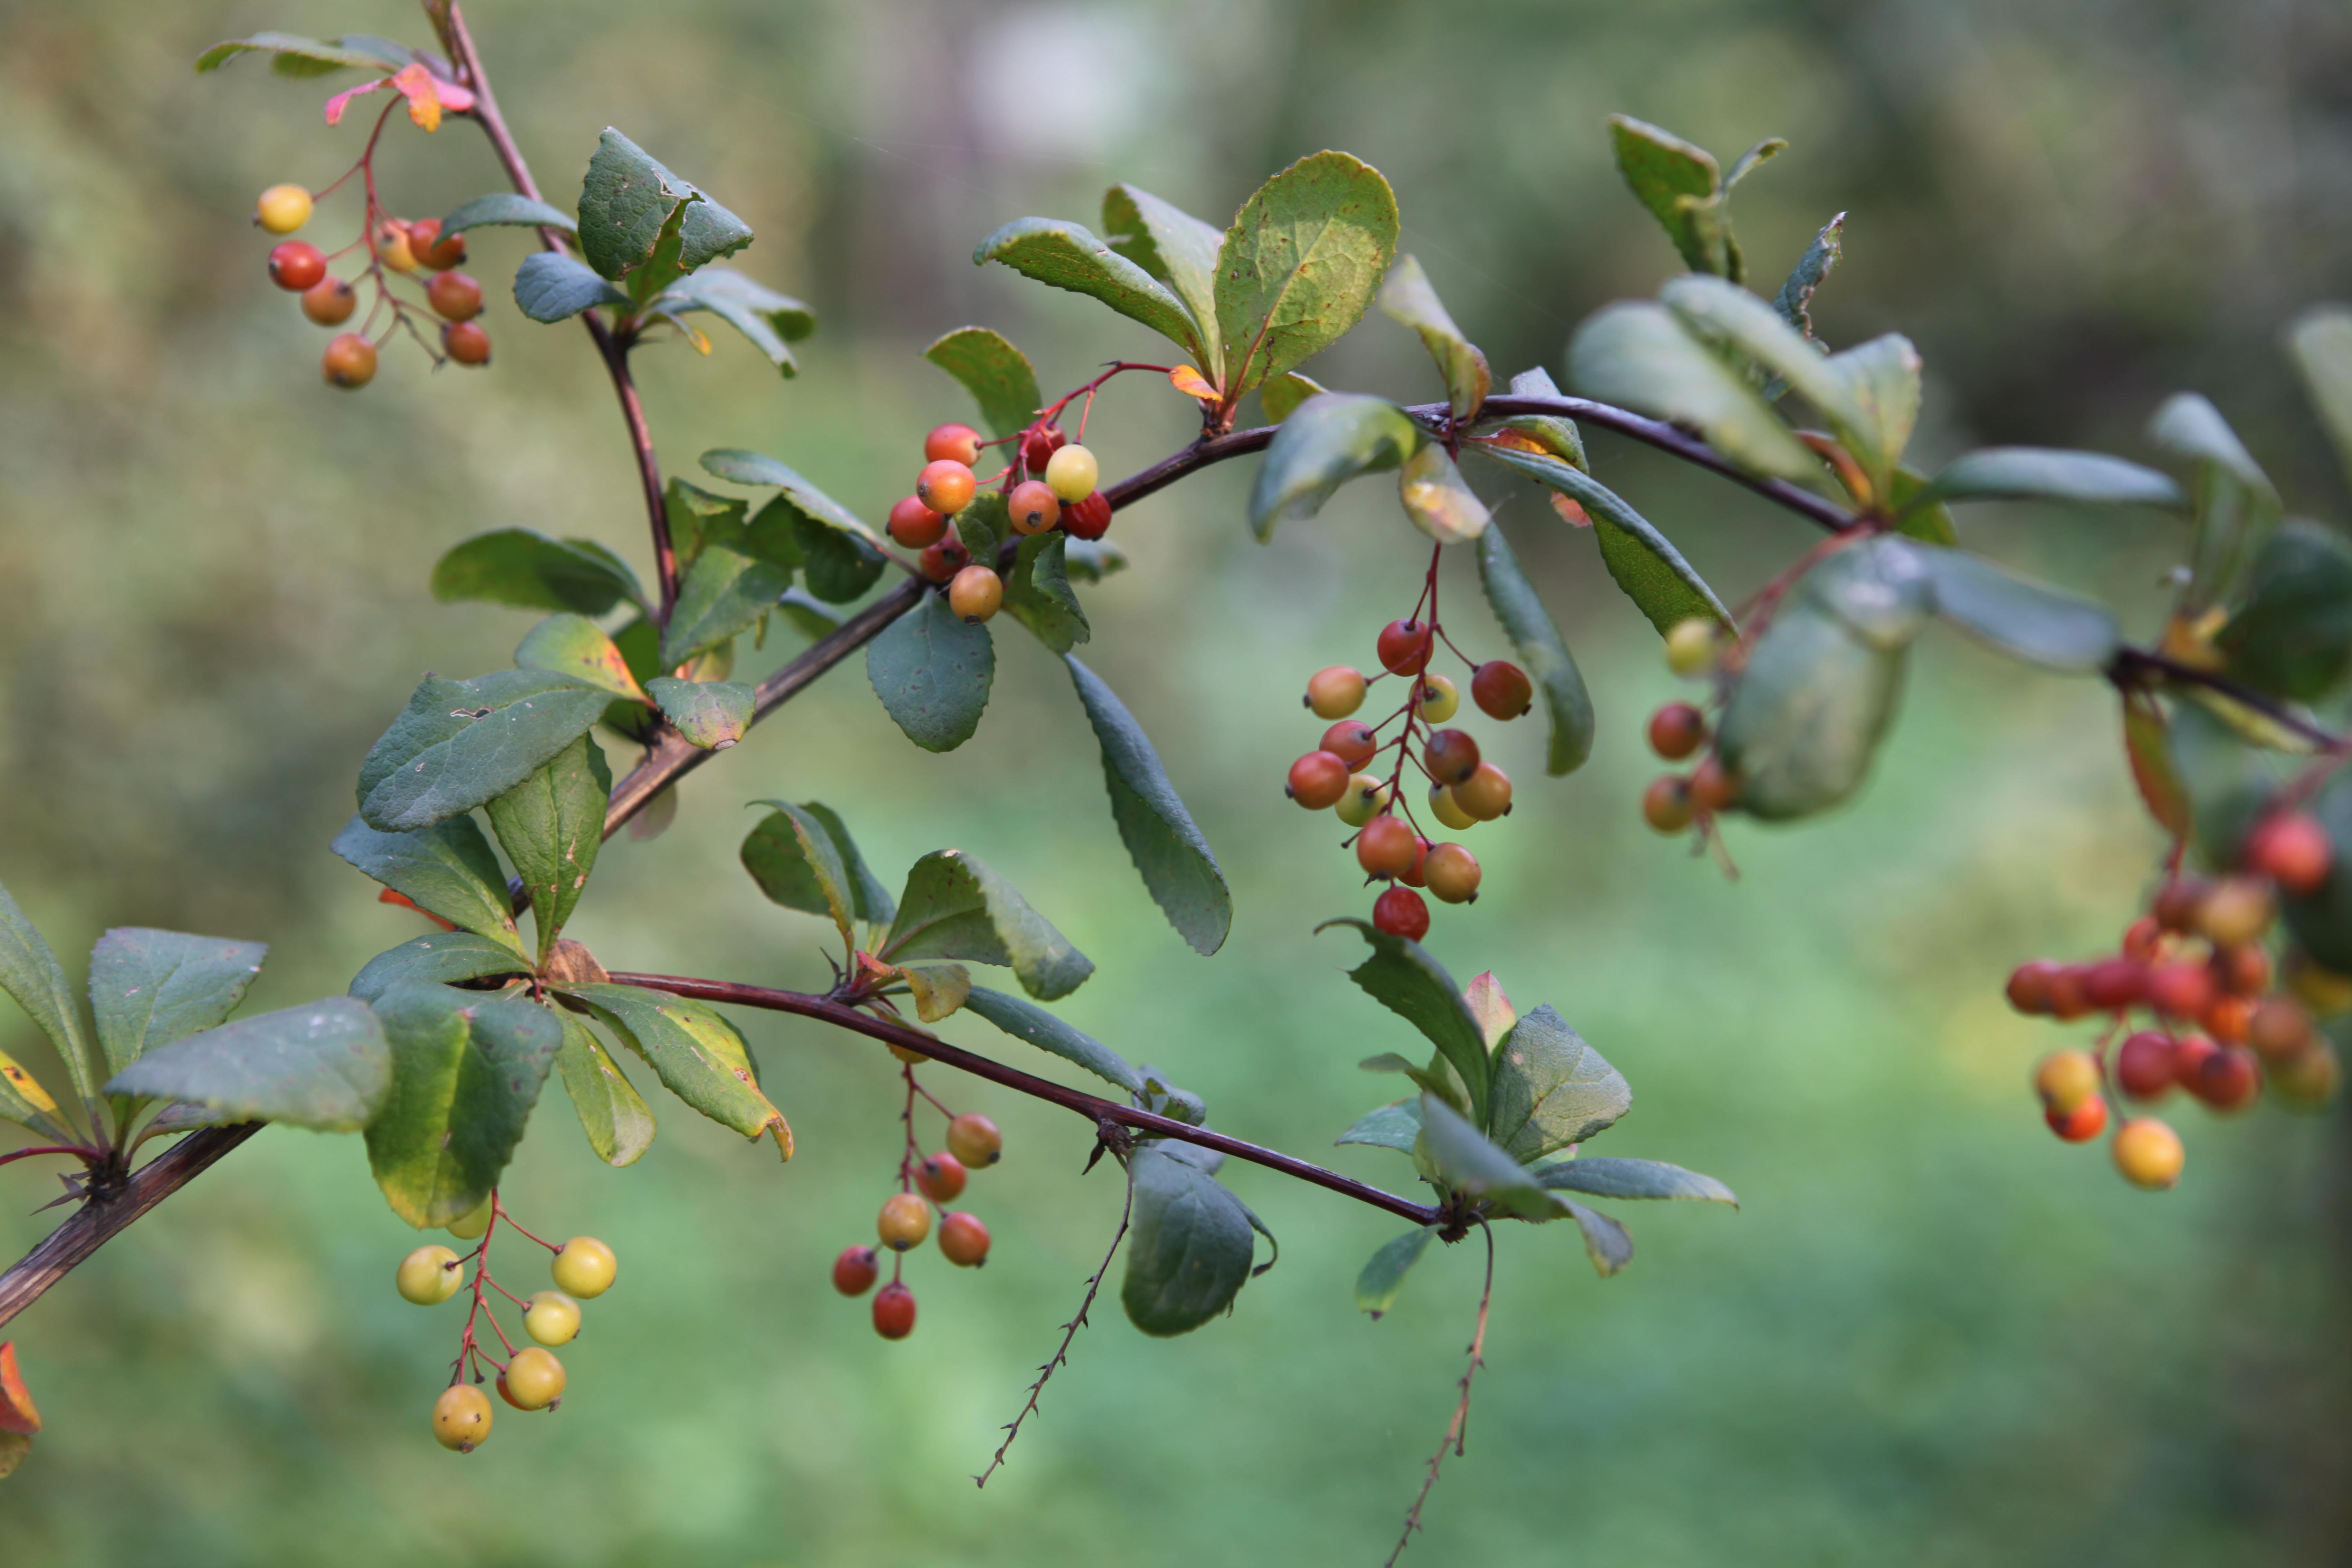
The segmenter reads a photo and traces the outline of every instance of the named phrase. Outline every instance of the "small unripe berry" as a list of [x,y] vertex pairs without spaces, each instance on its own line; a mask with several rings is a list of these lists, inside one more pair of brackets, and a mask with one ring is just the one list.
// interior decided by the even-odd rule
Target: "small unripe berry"
[[929,1155],[918,1168],[916,1174],[917,1184],[924,1194],[935,1202],[942,1204],[951,1201],[961,1194],[967,1183],[968,1173],[962,1163],[952,1153],[942,1152]]
[[478,281],[464,272],[447,271],[439,273],[432,279],[426,289],[427,302],[437,314],[451,321],[467,321],[479,314],[482,307],[482,291]]
[[2177,1184],[2184,1162],[2184,1152],[2179,1136],[2168,1123],[2154,1118],[2141,1117],[2124,1121],[2112,1142],[2112,1155],[2118,1171],[2133,1184],[2147,1190],[2168,1189]]
[[2315,1110],[2333,1100],[2341,1084],[2342,1069],[2337,1054],[2329,1043],[2315,1037],[2305,1049],[2270,1068],[2268,1086],[2276,1100],[2295,1110]]
[[937,584],[950,582],[971,563],[969,552],[958,538],[947,537],[923,548],[919,562],[919,570],[925,580]]
[[1011,524],[1015,532],[1026,536],[1052,530],[1060,521],[1060,501],[1052,489],[1041,481],[1030,480],[1015,486],[1006,498]]
[[997,1163],[1001,1156],[1003,1139],[994,1123],[986,1116],[968,1111],[952,1119],[947,1130],[948,1149],[968,1168],[976,1170]]
[[1665,651],[1668,666],[1675,674],[1686,677],[1699,675],[1713,667],[1717,658],[1717,625],[1707,617],[1693,616],[1680,621],[1668,631],[1665,640]]
[[2005,987],[2007,998],[2016,1011],[2028,1016],[2044,1015],[2052,1010],[2052,980],[2060,966],[2047,960],[2036,960],[2018,966],[2010,975]]
[[1106,534],[1115,513],[1108,496],[1097,490],[1076,501],[1069,503],[1063,508],[1061,525],[1064,531],[1075,538],[1089,541],[1099,540]]
[[571,1342],[578,1333],[583,1320],[579,1303],[568,1295],[553,1290],[543,1290],[532,1294],[523,1312],[523,1325],[529,1336],[541,1345],[559,1347]]
[[1476,741],[1465,731],[1455,729],[1440,729],[1430,735],[1423,752],[1423,763],[1435,782],[1458,786],[1466,784],[1478,770],[1481,759]]
[[1413,699],[1415,714],[1424,722],[1442,725],[1458,711],[1459,699],[1457,688],[1452,680],[1441,675],[1424,673],[1420,679]]
[[832,1281],[836,1290],[845,1296],[855,1297],[862,1294],[874,1284],[878,1273],[878,1255],[873,1247],[854,1246],[844,1250],[835,1259],[832,1272]]
[[437,1398],[433,1410],[433,1427],[436,1437],[445,1448],[468,1454],[488,1438],[494,1418],[490,1401],[478,1388],[466,1383],[450,1386]]
[[1370,760],[1379,747],[1373,729],[1360,721],[1343,720],[1329,725],[1319,742],[1319,750],[1339,757],[1351,768],[1359,768]]
[[546,1349],[534,1345],[515,1352],[505,1372],[496,1380],[499,1394],[511,1405],[525,1412],[545,1409],[562,1396],[567,1377],[560,1360]]
[[2159,890],[2151,907],[2151,913],[2164,931],[2175,933],[2188,933],[2194,928],[2198,911],[2209,889],[2209,885],[2195,878],[2179,878],[2168,883]]
[[493,1211],[493,1200],[487,1196],[477,1207],[445,1227],[449,1234],[461,1239],[477,1240],[487,1233]]
[[1099,476],[1098,464],[1093,454],[1083,446],[1070,444],[1053,453],[1043,470],[1044,480],[1059,501],[1066,503],[1080,500],[1096,490]]
[[1519,667],[1506,660],[1492,660],[1478,666],[1472,676],[1472,698],[1476,706],[1489,716],[1501,721],[1514,720],[1525,714],[1532,707],[1533,689],[1530,679]]
[[2272,879],[2287,893],[2302,896],[2315,892],[2326,880],[2333,860],[2333,847],[2324,827],[2311,816],[2298,812],[2266,817],[2249,837],[2244,858],[2251,868]]
[[2224,1047],[2205,1057],[2199,1065],[2195,1080],[2186,1086],[2193,1095],[2218,1111],[2238,1110],[2252,1102],[2259,1091],[2260,1078],[2253,1053],[2241,1047]]
[[1490,821],[1506,815],[1511,806],[1512,784],[1507,774],[1493,763],[1481,761],[1467,780],[1451,785],[1454,799],[1463,811],[1477,821]]
[[469,321],[446,323],[441,331],[442,348],[451,361],[465,366],[487,365],[491,357],[491,343],[488,333],[478,321]]
[[1475,899],[1482,876],[1482,868],[1473,854],[1458,843],[1447,842],[1433,846],[1425,858],[1423,868],[1430,891],[1443,902],[1462,903]]
[[1417,837],[1407,824],[1394,816],[1381,816],[1369,822],[1356,838],[1355,852],[1360,867],[1370,876],[1397,878],[1411,869],[1419,857],[1420,847]]
[[1319,811],[1336,805],[1346,794],[1350,774],[1348,762],[1332,753],[1320,750],[1304,754],[1290,766],[1285,791],[1305,809]]
[[285,241],[272,248],[268,255],[268,268],[270,279],[280,289],[298,293],[309,289],[326,276],[326,259],[317,247],[303,241]]
[[2317,1016],[2329,1016],[2352,1009],[2352,978],[2327,969],[2310,959],[2306,953],[2292,954],[2286,975],[2288,988]]
[[1428,932],[1430,919],[1427,906],[1418,894],[1406,888],[1391,887],[1375,900],[1372,921],[1375,929],[1389,934],[1417,942]]
[[933,510],[950,515],[961,510],[972,500],[978,483],[971,468],[951,458],[929,462],[919,473],[916,491],[917,497]]
[[302,227],[312,215],[313,200],[308,190],[299,184],[282,184],[266,189],[257,201],[255,222],[268,233],[281,235],[291,233]]
[[896,1341],[906,1338],[915,1326],[917,1310],[914,1293],[901,1283],[894,1281],[877,1292],[872,1306],[872,1321],[877,1332],[887,1340]]
[[1669,773],[1657,778],[1645,789],[1642,800],[1643,816],[1649,826],[1661,834],[1678,834],[1690,826],[1694,817],[1688,781],[1681,775]]
[[410,253],[418,265],[437,270],[447,270],[464,260],[467,253],[465,236],[461,233],[440,238],[441,219],[437,218],[413,220],[408,226],[407,241]]
[[1054,455],[1067,443],[1067,435],[1057,426],[1046,426],[1030,431],[1024,437],[1020,447],[1022,466],[1030,475],[1043,475]]
[[324,277],[303,291],[300,297],[302,310],[310,321],[322,326],[336,326],[348,320],[355,310],[356,294],[349,281],[330,276]]
[[2187,1019],[2200,1017],[2212,1001],[2215,989],[2211,974],[2206,966],[2179,961],[2154,965],[2147,974],[2147,1001],[2156,1010],[2171,1017]]
[[957,573],[950,584],[948,595],[950,610],[967,623],[981,623],[992,618],[1002,605],[1004,585],[996,572],[984,565],[973,564],[966,566]]
[[914,1194],[902,1192],[892,1195],[886,1201],[877,1218],[877,1233],[884,1245],[902,1253],[919,1244],[929,1235],[932,1210],[923,1198]]
[[2128,1098],[2144,1102],[2158,1100],[2168,1094],[2177,1083],[2174,1044],[2169,1037],[2151,1031],[2141,1031],[2127,1037],[2117,1048],[2114,1068],[2116,1084]]
[[2104,1100],[2095,1095],[2069,1110],[2062,1110],[2053,1105],[2045,1109],[2045,1122],[2061,1139],[2072,1142],[2086,1142],[2099,1135],[2105,1128],[2108,1118],[2107,1107]]
[[408,226],[402,219],[387,218],[378,226],[373,239],[374,252],[383,265],[404,274],[413,272],[418,264],[409,242]]
[[941,1251],[952,1264],[961,1267],[975,1267],[984,1262],[992,1238],[983,1222],[969,1212],[957,1211],[945,1215],[941,1221],[939,1244]]
[[2309,1013],[2294,1000],[2283,996],[2272,996],[2259,1002],[2248,1025],[2248,1043],[2268,1062],[2275,1064],[2302,1052],[2314,1040],[2314,1030]]
[[910,495],[895,503],[888,513],[887,527],[892,540],[905,548],[920,550],[937,542],[945,536],[949,522],[948,517],[932,510],[919,498]]
[[396,1289],[404,1300],[417,1305],[436,1305],[451,1298],[464,1282],[464,1273],[457,1253],[445,1246],[430,1245],[414,1250],[403,1259],[396,1271]]
[[2085,1000],[2095,1010],[2117,1012],[2137,1005],[2145,996],[2147,974],[2145,965],[2127,959],[2109,959],[2084,966],[2081,981]]
[[2051,1053],[2039,1064],[2034,1080],[2037,1092],[2052,1109],[2063,1114],[2068,1112],[2097,1095],[2101,1087],[2101,1073],[2096,1060],[2087,1050],[2065,1049]]
[[1350,716],[1361,707],[1366,696],[1367,683],[1364,676],[1351,667],[1335,666],[1318,671],[1307,683],[1304,703],[1319,718],[1337,720]]
[[1391,785],[1369,773],[1355,773],[1349,778],[1336,806],[1336,813],[1342,822],[1350,827],[1361,827],[1384,810],[1391,798]]
[[331,342],[322,358],[322,373],[330,384],[347,389],[358,389],[372,380],[377,366],[377,349],[370,340],[359,333],[341,333]]
[[1476,826],[1479,820],[1463,808],[1452,787],[1444,784],[1433,784],[1429,786],[1427,799],[1432,813],[1444,826],[1457,831],[1464,831]]
[[1412,674],[1424,666],[1432,650],[1433,637],[1432,626],[1416,618],[1392,621],[1381,630],[1376,641],[1376,655],[1383,668],[1397,674]]
[[1654,751],[1664,760],[1678,762],[1694,755],[1705,739],[1707,729],[1703,712],[1695,705],[1680,701],[1666,704],[1654,712],[1648,724],[1648,740]]
[[2231,878],[2217,882],[2197,907],[2195,920],[2198,931],[2218,946],[2234,946],[2258,942],[2270,926],[2275,913],[2275,902],[2270,889],[2255,879]]
[[978,431],[966,425],[951,423],[934,427],[925,437],[923,450],[926,462],[945,460],[957,462],[967,467],[977,467],[982,448],[982,438]]
[[611,1248],[594,1237],[576,1237],[564,1243],[551,1262],[551,1273],[555,1285],[573,1297],[584,1300],[596,1298],[611,1288],[616,1277],[618,1260]]
[[1690,776],[1689,785],[1691,803],[1696,810],[1709,814],[1720,813],[1736,802],[1738,791],[1738,780],[1723,765],[1718,755],[1711,753],[1702,760]]

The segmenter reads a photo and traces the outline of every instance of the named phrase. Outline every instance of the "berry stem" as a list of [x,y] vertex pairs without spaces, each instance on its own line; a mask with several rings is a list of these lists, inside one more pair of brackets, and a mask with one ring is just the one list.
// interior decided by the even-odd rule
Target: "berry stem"
[[1382,1568],[1394,1568],[1415,1531],[1420,1529],[1422,1510],[1438,1479],[1442,1463],[1449,1449],[1458,1458],[1463,1454],[1467,1417],[1470,1410],[1473,1380],[1483,1364],[1483,1348],[1488,1324],[1494,1270],[1494,1242],[1490,1227],[1483,1217],[1478,1220],[1486,1243],[1485,1280],[1465,1373],[1457,1384],[1461,1394],[1443,1438],[1429,1460],[1422,1487],[1407,1514],[1399,1541]]

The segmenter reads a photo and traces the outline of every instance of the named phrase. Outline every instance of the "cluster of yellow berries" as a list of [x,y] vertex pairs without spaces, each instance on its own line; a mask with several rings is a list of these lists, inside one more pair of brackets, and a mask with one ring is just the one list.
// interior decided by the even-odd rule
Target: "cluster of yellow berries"
[[[581,1301],[600,1296],[614,1283],[618,1263],[612,1249],[595,1237],[575,1237],[555,1250],[550,1269],[556,1289],[538,1291],[523,1304],[523,1331],[536,1343],[513,1352],[496,1377],[498,1394],[514,1409],[532,1411],[554,1408],[565,1390],[566,1371],[551,1348],[569,1344],[581,1331]],[[433,1412],[434,1436],[446,1447],[467,1454],[488,1438],[493,1421],[493,1406],[479,1386],[463,1381],[467,1352],[475,1351],[470,1314],[457,1379],[437,1397]],[[446,1301],[467,1285],[464,1258],[445,1245],[426,1245],[409,1253],[398,1267],[394,1285],[404,1300],[429,1307]],[[489,1283],[478,1248],[473,1286],[475,1312],[486,1310],[481,1289]],[[461,1220],[451,1231],[459,1233],[468,1223]]]

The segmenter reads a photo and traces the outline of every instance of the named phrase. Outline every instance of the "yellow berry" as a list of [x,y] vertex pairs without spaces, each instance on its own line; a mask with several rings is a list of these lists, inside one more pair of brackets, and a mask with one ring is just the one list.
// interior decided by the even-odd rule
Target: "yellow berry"
[[969,1169],[975,1170],[995,1163],[1000,1159],[1003,1141],[1001,1133],[990,1119],[977,1113],[967,1113],[955,1117],[950,1123],[947,1133],[948,1149]]
[[1386,807],[1392,795],[1389,784],[1367,773],[1357,773],[1348,779],[1345,790],[1336,806],[1336,814],[1341,821],[1350,826],[1362,826]]
[[1459,706],[1459,693],[1454,682],[1444,676],[1423,673],[1415,698],[1416,712],[1426,722],[1442,724],[1453,717]]
[[892,1195],[884,1205],[877,1220],[877,1234],[884,1244],[898,1251],[906,1251],[920,1244],[930,1234],[931,1212],[929,1204],[917,1194],[902,1192]]
[[436,1305],[449,1299],[463,1285],[464,1272],[458,1265],[458,1254],[445,1246],[430,1245],[415,1249],[404,1258],[396,1272],[396,1289],[404,1300],[417,1305]]
[[559,1291],[542,1290],[533,1294],[523,1312],[523,1325],[530,1337],[543,1346],[561,1346],[571,1342],[579,1331],[582,1317],[580,1306],[572,1298]]
[[398,272],[408,273],[415,271],[417,262],[410,246],[407,225],[400,219],[387,218],[377,228],[373,241],[376,253],[383,265]]
[[436,1402],[433,1414],[433,1426],[436,1437],[444,1447],[467,1454],[486,1440],[492,1426],[493,1413],[489,1399],[476,1386],[460,1383],[445,1390]]
[[2042,1060],[2035,1076],[2035,1088],[2048,1107],[2062,1115],[2069,1114],[2097,1094],[2101,1088],[2101,1074],[2096,1061],[2087,1050],[2064,1049],[2051,1053]]
[[478,1240],[488,1231],[492,1209],[492,1201],[486,1197],[478,1206],[445,1227],[449,1234],[461,1239]]
[[615,1281],[617,1260],[610,1247],[591,1237],[574,1237],[565,1243],[551,1261],[551,1274],[555,1284],[574,1298],[593,1299],[604,1293]]
[[2141,1117],[2125,1121],[2112,1141],[2112,1155],[2120,1173],[2135,1185],[2150,1190],[2168,1189],[2177,1184],[2184,1163],[2184,1152],[2179,1136],[2168,1124],[2156,1118]]
[[1717,626],[1707,617],[1693,616],[1678,622],[1667,634],[1665,641],[1667,662],[1674,674],[1695,677],[1711,668],[1717,657],[1716,644]]
[[312,196],[304,187],[290,184],[282,184],[265,189],[257,202],[256,221],[264,230],[276,235],[289,234],[301,228],[312,215]]
[[1316,673],[1307,682],[1306,704],[1319,719],[1335,720],[1349,717],[1360,709],[1365,699],[1367,689],[1366,677],[1351,667],[1328,667]]
[[497,1384],[500,1394],[515,1408],[529,1411],[543,1410],[562,1395],[567,1375],[559,1359],[547,1350],[534,1345],[516,1352]]
[[1098,464],[1092,453],[1083,446],[1068,445],[1057,449],[1048,460],[1044,474],[1045,481],[1060,501],[1076,502],[1084,500],[1096,489],[1099,475]]
[[2270,927],[2275,913],[2275,901],[2267,882],[2257,879],[2234,877],[2219,881],[2198,906],[2195,918],[2199,931],[2220,947],[2239,947],[2259,941]]
[[997,573],[984,565],[973,564],[962,568],[950,582],[948,597],[951,612],[965,622],[977,623],[991,619],[1002,605],[1004,586]]

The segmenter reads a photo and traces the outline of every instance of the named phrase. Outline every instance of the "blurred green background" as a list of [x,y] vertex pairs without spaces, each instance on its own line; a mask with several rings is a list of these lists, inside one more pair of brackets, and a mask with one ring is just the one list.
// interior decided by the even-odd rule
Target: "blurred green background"
[[[1572,1236],[1513,1226],[1466,1459],[1450,1466],[1411,1562],[1716,1563],[2326,1563],[2351,1552],[2346,1185],[2336,1121],[2184,1117],[2190,1172],[2179,1193],[2126,1190],[2097,1150],[2062,1147],[2042,1129],[2026,1074],[2056,1036],[2008,1016],[1998,985],[2035,953],[2083,954],[2130,918],[2159,848],[2122,771],[2113,698],[1931,637],[1898,731],[1860,804],[1793,833],[1735,826],[1729,882],[1650,836],[1633,809],[1653,764],[1639,731],[1673,689],[1646,626],[1538,500],[1512,494],[1500,514],[1592,681],[1602,735],[1590,767],[1543,781],[1538,736],[1480,731],[1520,781],[1520,810],[1474,840],[1489,868],[1475,909],[1440,911],[1433,951],[1461,976],[1495,968],[1522,1007],[1550,1000],[1630,1076],[1636,1110],[1605,1151],[1669,1159],[1719,1175],[1746,1205],[1622,1206],[1641,1248],[1629,1272],[1597,1280]],[[2026,438],[2145,454],[2137,431],[2160,396],[2193,385],[2214,395],[2302,509],[2343,511],[2336,473],[2275,346],[2302,302],[2352,290],[2352,29],[2340,7],[2290,1],[1013,5],[971,0],[482,0],[471,16],[517,135],[560,201],[614,123],[744,216],[760,233],[740,261],[820,311],[801,377],[781,384],[749,348],[641,356],[646,393],[669,471],[719,445],[777,452],[870,518],[911,479],[920,431],[965,402],[916,357],[940,331],[984,321],[1024,344],[1050,387],[1160,348],[1142,329],[964,258],[995,224],[1032,212],[1093,221],[1102,186],[1129,179],[1218,221],[1273,169],[1325,145],[1379,164],[1394,181],[1406,239],[1499,372],[1553,366],[1570,326],[1601,301],[1648,291],[1674,265],[1606,160],[1612,110],[1652,118],[1728,157],[1768,134],[1792,151],[1740,188],[1739,232],[1768,289],[1833,212],[1850,210],[1847,259],[1817,302],[1833,342],[1900,326],[1918,341],[1931,380],[1921,450]],[[621,1281],[567,1354],[572,1388],[559,1418],[503,1416],[491,1444],[461,1461],[432,1444],[425,1415],[456,1340],[456,1308],[407,1308],[389,1288],[413,1234],[389,1215],[354,1140],[266,1133],[10,1326],[50,1429],[0,1497],[0,1555],[12,1563],[781,1565],[1376,1563],[1449,1410],[1476,1292],[1475,1247],[1428,1259],[1378,1323],[1351,1310],[1361,1258],[1396,1230],[1361,1207],[1246,1168],[1232,1184],[1283,1237],[1230,1321],[1160,1343],[1138,1335],[1108,1301],[984,1493],[969,1484],[1092,1269],[1118,1210],[1116,1175],[1077,1176],[1088,1131],[1066,1114],[934,1073],[1004,1125],[1009,1152],[971,1205],[995,1228],[992,1266],[975,1275],[922,1255],[909,1342],[877,1340],[825,1269],[891,1177],[893,1064],[855,1038],[748,1016],[744,1022],[800,1138],[790,1165],[663,1104],[661,1138],[638,1167],[593,1163],[556,1093],[543,1105],[506,1189],[533,1228],[604,1237],[622,1258]],[[420,673],[470,675],[506,664],[526,613],[438,605],[424,584],[450,543],[493,526],[588,534],[646,556],[621,428],[583,335],[523,321],[503,284],[524,241],[478,235],[471,269],[489,281],[498,362],[480,374],[393,353],[357,395],[320,385],[320,335],[264,279],[252,195],[268,183],[326,184],[357,153],[365,117],[328,131],[320,102],[249,59],[199,79],[189,62],[215,39],[272,26],[425,39],[392,0],[119,0],[0,6],[0,875],[79,972],[109,924],[158,924],[274,944],[255,1011],[337,990],[371,953],[415,933],[324,846],[351,811],[351,781]],[[613,965],[811,985],[823,979],[818,922],[767,906],[734,863],[744,801],[817,797],[841,808],[886,878],[927,849],[961,846],[1005,871],[1101,965],[1062,1012],[1206,1096],[1219,1126],[1400,1187],[1401,1157],[1328,1141],[1392,1094],[1352,1064],[1413,1046],[1341,976],[1356,941],[1311,925],[1365,904],[1328,821],[1301,818],[1277,792],[1313,731],[1296,693],[1323,664],[1365,658],[1413,592],[1423,549],[1377,483],[1252,544],[1240,521],[1247,464],[1209,475],[1120,516],[1134,569],[1090,593],[1087,655],[1148,726],[1235,888],[1233,937],[1211,962],[1160,921],[1127,865],[1066,679],[1042,649],[1002,637],[996,692],[979,737],[947,758],[910,747],[886,721],[853,662],[683,787],[680,822],[650,844],[616,840],[574,931]],[[1977,510],[1969,541],[2018,566],[2106,594],[2147,629],[2177,535],[2154,516]],[[1801,523],[1598,437],[1602,476],[1659,520],[1729,598],[1809,542]],[[381,162],[387,200],[431,215],[501,183],[481,138],[462,122],[429,137],[395,123]],[[1426,397],[1436,382],[1412,335],[1379,317],[1310,369],[1328,382]],[[1109,474],[1180,444],[1188,407],[1121,384],[1088,431]],[[27,1162],[0,1174],[0,1248],[14,1255],[44,1233],[47,1177]],[[1472,647],[1498,650],[1460,562],[1445,580]],[[950,1037],[1017,1058],[1020,1047],[968,1021]],[[0,1047],[39,1061],[31,1028],[0,1019]]]

